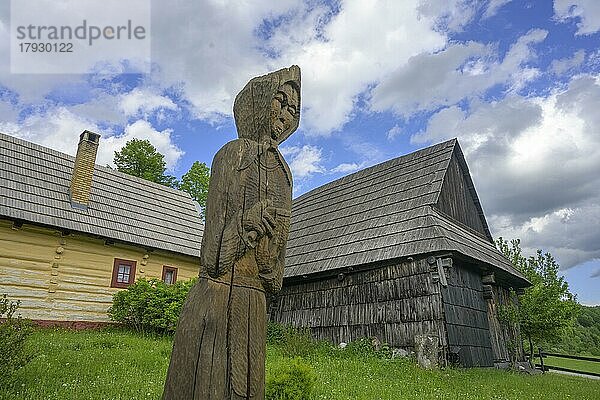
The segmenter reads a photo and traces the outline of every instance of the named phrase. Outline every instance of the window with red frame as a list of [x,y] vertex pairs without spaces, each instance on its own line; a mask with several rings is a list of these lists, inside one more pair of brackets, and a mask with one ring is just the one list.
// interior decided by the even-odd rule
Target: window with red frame
[[124,288],[135,282],[136,261],[126,260],[115,258],[114,263],[112,276],[111,287]]
[[173,267],[165,266],[163,266],[162,279],[167,285],[170,285],[175,283],[177,278],[177,268]]

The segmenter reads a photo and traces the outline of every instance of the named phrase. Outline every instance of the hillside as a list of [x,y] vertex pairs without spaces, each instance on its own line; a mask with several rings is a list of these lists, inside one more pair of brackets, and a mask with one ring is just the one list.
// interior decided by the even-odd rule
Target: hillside
[[567,354],[585,355],[600,356],[600,306],[588,307],[590,306],[581,306],[581,310],[574,327],[568,330],[562,335],[561,340],[557,343],[547,343],[543,346],[544,350]]

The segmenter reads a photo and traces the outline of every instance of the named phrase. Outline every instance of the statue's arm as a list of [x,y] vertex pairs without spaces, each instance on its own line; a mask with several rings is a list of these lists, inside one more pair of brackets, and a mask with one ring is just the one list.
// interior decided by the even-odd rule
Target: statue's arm
[[235,249],[239,247],[239,236],[237,232],[236,214],[227,211],[227,207],[231,205],[229,197],[236,194],[231,193],[232,188],[237,187],[239,179],[236,168],[239,161],[236,156],[234,141],[226,145],[216,154],[211,167],[211,175],[206,206],[206,221],[201,250],[201,265],[210,276],[217,278],[227,272],[235,261]]
[[290,224],[290,213],[288,210],[276,209],[276,224],[273,236],[262,240],[257,248],[257,261],[259,268],[260,277],[264,288],[267,293],[276,293],[281,289],[283,280],[283,275],[285,264],[285,258],[286,246]]
[[225,145],[215,156],[211,170],[211,176],[206,208],[206,222],[201,252],[201,262],[204,269],[210,276],[217,278],[230,271],[235,262],[241,258],[247,251],[256,247],[259,241],[266,235],[271,235],[272,229],[268,213],[269,207],[269,202],[265,200],[252,205],[249,209],[243,209],[244,201],[243,195],[239,191],[243,186],[242,172],[239,167],[242,161],[242,157],[247,153],[248,143],[242,140],[236,140]]

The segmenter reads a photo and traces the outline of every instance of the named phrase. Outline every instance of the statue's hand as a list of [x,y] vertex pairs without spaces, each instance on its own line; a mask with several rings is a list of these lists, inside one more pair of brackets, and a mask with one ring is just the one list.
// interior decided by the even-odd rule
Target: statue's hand
[[265,235],[272,238],[276,224],[276,211],[268,200],[264,200],[257,203],[244,213],[242,221],[242,238],[247,246],[250,248],[255,248],[258,244],[261,238],[265,236]]

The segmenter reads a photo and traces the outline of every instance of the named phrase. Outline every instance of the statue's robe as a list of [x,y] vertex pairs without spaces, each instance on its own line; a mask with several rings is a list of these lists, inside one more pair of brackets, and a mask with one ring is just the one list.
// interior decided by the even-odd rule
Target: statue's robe
[[[164,399],[262,399],[264,395],[264,373],[266,322],[265,292],[276,292],[281,288],[285,254],[285,245],[289,229],[291,201],[291,176],[287,165],[277,149],[245,139],[238,139],[227,144],[217,153],[212,166],[212,174],[206,211],[208,223],[204,232],[201,258],[203,269],[199,282],[191,291],[182,311],[176,334]],[[276,211],[274,235],[262,237],[255,249],[248,248],[242,239],[239,231],[243,212],[266,198]]]
[[[201,251],[201,272],[199,281],[191,290],[181,312],[166,380],[163,400],[195,400],[264,399],[264,377],[266,342],[266,308],[265,293],[276,293],[282,285],[286,243],[290,224],[292,177],[288,166],[276,147],[298,128],[298,117],[287,130],[278,135],[272,134],[273,100],[283,84],[294,86],[298,95],[296,110],[300,110],[300,70],[296,65],[251,80],[237,96],[234,105],[234,115],[240,139],[229,142],[216,155],[213,162],[206,208],[206,222]],[[275,225],[270,233],[256,235],[256,242],[244,224],[250,210],[260,209],[263,203]]]

